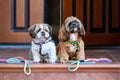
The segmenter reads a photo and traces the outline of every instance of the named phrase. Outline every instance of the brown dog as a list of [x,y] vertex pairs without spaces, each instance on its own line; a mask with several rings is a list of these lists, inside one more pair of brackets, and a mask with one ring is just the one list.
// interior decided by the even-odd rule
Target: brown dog
[[86,35],[85,34],[84,26],[83,25],[79,19],[75,17],[71,16],[72,17],[68,17],[65,21],[61,28],[59,30],[59,36],[58,34],[59,43],[57,47],[57,51],[59,58],[60,56],[60,61],[61,63],[65,63],[69,61],[70,60],[84,60],[85,58],[84,43],[82,39],[82,36]]

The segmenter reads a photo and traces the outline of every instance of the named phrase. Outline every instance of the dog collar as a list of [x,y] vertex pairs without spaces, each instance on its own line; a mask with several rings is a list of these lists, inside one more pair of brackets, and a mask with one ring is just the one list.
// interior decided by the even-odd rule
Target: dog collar
[[80,46],[78,45],[80,45],[80,41],[74,42],[67,41],[64,43],[69,44],[75,46],[76,46],[78,51],[80,50]]
[[40,47],[47,42],[43,42],[35,43],[34,41],[35,44],[40,46]]
[[49,39],[48,40],[37,43],[33,40],[33,41],[35,44],[40,46],[40,49],[42,45],[47,43],[50,42],[54,42],[51,38]]

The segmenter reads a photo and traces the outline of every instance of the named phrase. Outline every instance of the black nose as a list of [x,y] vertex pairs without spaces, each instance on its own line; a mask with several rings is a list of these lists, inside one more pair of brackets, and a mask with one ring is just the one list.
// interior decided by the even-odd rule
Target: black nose
[[75,26],[79,23],[75,21],[71,23],[73,24],[71,25]]
[[41,33],[44,37],[45,33],[43,30]]

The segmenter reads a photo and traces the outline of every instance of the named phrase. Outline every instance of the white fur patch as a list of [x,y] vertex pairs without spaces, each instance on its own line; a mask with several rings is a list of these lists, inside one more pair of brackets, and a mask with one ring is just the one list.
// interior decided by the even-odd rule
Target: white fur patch
[[[48,59],[44,59],[47,61],[45,62],[51,63],[55,63],[57,60],[56,51],[56,47],[54,43],[53,42],[49,42],[44,44],[43,44],[41,49],[41,53],[42,55],[46,55],[47,54],[48,55]],[[35,44],[34,43],[33,41],[32,44],[32,51],[33,57],[33,61],[39,63],[41,61],[43,60],[39,57],[41,56],[39,52],[40,46]]]
[[77,33],[73,33],[71,34],[70,35],[70,41],[76,41],[78,38],[78,34]]

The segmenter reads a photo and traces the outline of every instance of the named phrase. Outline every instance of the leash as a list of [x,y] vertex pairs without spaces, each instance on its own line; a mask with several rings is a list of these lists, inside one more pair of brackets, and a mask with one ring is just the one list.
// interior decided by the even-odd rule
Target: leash
[[32,46],[29,51],[29,59],[32,60],[33,59],[32,50]]
[[[68,71],[72,72],[76,71],[79,67],[79,60],[73,61],[75,60],[71,60],[70,62],[69,60]],[[75,68],[72,69],[71,67],[73,67],[71,66],[75,64],[77,64]]]
[[[8,58],[6,62],[10,64],[20,64],[24,63],[24,72],[26,75],[30,75],[31,73],[31,69],[30,64],[27,60],[23,60],[22,58],[22,60],[18,58],[9,58],[9,60]],[[28,67],[28,72],[27,70]]]
[[[25,64],[24,65],[24,72],[26,75],[30,75],[31,74],[31,70],[29,62],[26,60],[24,60]],[[27,69],[28,67],[28,71],[27,73]]]
[[[68,71],[73,72],[77,71],[79,67],[80,64],[95,64],[97,62],[91,62],[83,60],[70,60],[68,66]],[[77,65],[73,68],[70,68],[74,65]]]

